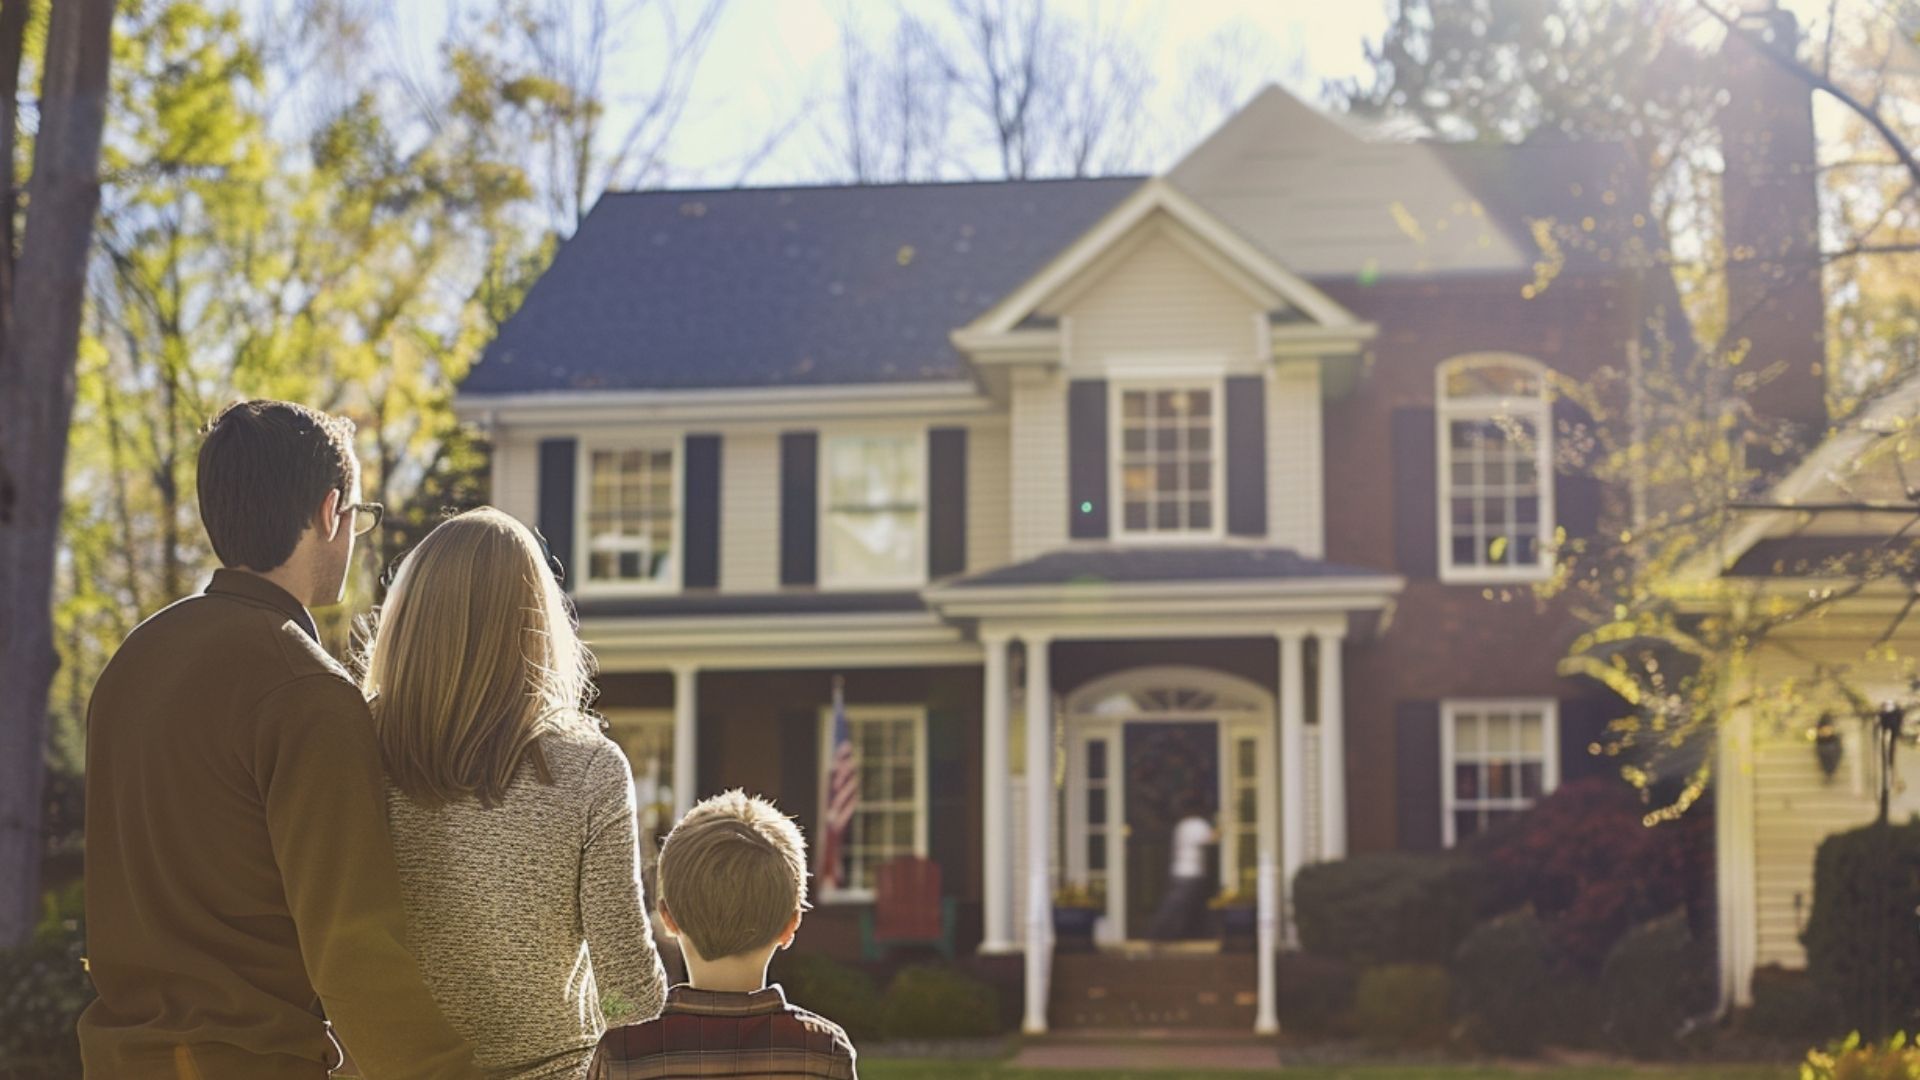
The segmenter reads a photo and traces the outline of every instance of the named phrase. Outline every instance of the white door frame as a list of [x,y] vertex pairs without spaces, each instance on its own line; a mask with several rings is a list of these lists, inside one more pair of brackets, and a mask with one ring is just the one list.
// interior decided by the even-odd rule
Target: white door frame
[[[1126,940],[1127,894],[1125,731],[1129,725],[1144,723],[1216,723],[1217,789],[1215,794],[1220,830],[1220,887],[1225,891],[1238,883],[1236,839],[1240,830],[1233,798],[1233,749],[1241,739],[1255,739],[1257,829],[1273,832],[1277,843],[1278,780],[1272,748],[1274,705],[1272,693],[1248,680],[1202,668],[1173,666],[1130,669],[1096,680],[1069,696],[1065,713],[1067,766],[1063,849],[1067,882],[1084,885],[1090,881],[1087,763],[1090,743],[1106,741],[1105,925],[1099,940],[1106,945]],[[1125,692],[1176,689],[1210,692],[1218,699],[1215,707],[1167,710],[1135,708],[1122,711],[1096,707]]]

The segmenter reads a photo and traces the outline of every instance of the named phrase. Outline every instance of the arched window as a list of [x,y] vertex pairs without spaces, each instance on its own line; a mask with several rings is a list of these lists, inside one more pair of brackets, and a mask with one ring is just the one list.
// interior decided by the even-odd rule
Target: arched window
[[1550,414],[1547,369],[1531,359],[1507,354],[1477,354],[1450,359],[1438,367],[1436,395],[1440,569],[1442,580],[1471,582],[1532,580],[1549,573],[1554,528]]

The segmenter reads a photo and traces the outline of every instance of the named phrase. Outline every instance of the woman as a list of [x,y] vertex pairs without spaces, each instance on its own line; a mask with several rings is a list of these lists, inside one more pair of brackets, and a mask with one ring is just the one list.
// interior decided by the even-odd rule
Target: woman
[[402,562],[372,638],[364,680],[388,770],[388,817],[402,880],[410,941],[436,999],[483,1069],[518,1080],[584,1077],[592,1050],[607,1023],[651,1019],[662,1007],[666,981],[651,935],[639,874],[633,788],[628,764],[584,707],[591,694],[591,657],[580,641],[538,540],[527,527],[496,509],[484,508],[456,516],[434,529]]

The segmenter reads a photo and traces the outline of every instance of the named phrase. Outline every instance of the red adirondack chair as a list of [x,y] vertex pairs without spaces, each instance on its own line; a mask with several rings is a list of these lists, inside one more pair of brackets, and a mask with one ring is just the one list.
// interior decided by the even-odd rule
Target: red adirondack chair
[[952,898],[941,896],[942,873],[938,862],[915,856],[900,856],[875,869],[875,902],[862,919],[863,951],[869,959],[879,960],[889,946],[932,945],[947,959],[952,959],[955,906]]

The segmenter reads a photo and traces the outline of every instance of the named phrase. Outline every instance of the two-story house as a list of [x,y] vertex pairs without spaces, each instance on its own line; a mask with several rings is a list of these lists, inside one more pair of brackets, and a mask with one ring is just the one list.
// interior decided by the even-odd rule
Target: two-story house
[[[810,831],[821,818],[833,680],[842,678],[862,782],[846,887],[817,895],[807,946],[851,955],[876,866],[902,854],[931,857],[959,911],[960,944],[985,954],[1023,954],[1026,1029],[1047,1029],[1053,890],[1083,885],[1104,904],[1099,937],[1112,946],[1141,937],[1167,873],[1167,834],[1183,797],[1199,791],[1218,815],[1220,889],[1257,898],[1263,959],[1289,938],[1287,888],[1299,866],[1361,850],[1441,848],[1523,808],[1596,760],[1587,752],[1611,710],[1594,688],[1555,674],[1578,624],[1532,597],[1561,540],[1595,532],[1603,494],[1564,441],[1583,421],[1552,388],[1626,360],[1662,299],[1646,273],[1651,225],[1620,148],[1576,142],[1489,148],[1374,140],[1270,88],[1162,177],[608,194],[593,209],[463,384],[457,407],[492,438],[494,502],[540,528],[559,560],[601,670],[599,705],[630,754],[653,829],[699,796],[737,785],[774,797]],[[1248,1023],[1275,1030],[1273,964],[1249,961]]]

